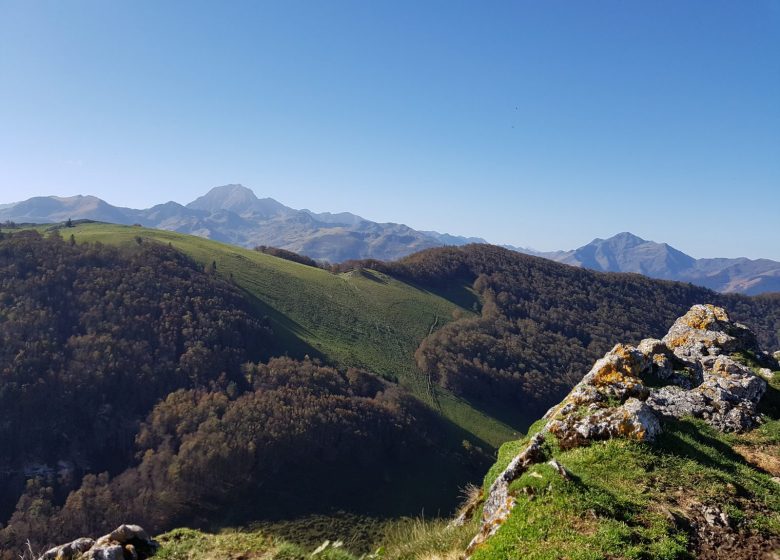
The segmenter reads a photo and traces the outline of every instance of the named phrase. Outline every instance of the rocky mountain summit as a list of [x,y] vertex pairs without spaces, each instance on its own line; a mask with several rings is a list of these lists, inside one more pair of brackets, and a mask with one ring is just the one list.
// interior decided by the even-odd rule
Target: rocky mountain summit
[[[565,478],[568,472],[550,453],[550,443],[563,450],[587,446],[596,441],[620,438],[652,443],[662,431],[666,421],[694,417],[722,432],[743,432],[756,426],[761,421],[756,407],[767,389],[767,378],[779,367],[776,358],[759,349],[753,334],[746,326],[731,321],[724,309],[710,305],[696,305],[675,322],[663,339],[645,339],[635,346],[619,343],[598,361],[562,402],[546,413],[542,426],[490,485],[485,496],[480,529],[466,551],[471,555],[500,528],[510,515],[517,501],[510,486],[532,466],[546,461]],[[747,356],[754,363],[767,367],[759,369],[757,374],[745,364]],[[465,511],[454,523],[464,523],[470,512]],[[715,524],[722,512],[716,511],[710,515]]]

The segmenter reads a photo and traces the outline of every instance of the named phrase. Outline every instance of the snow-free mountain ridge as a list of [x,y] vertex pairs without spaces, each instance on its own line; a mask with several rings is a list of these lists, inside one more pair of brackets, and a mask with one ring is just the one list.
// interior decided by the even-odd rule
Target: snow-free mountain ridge
[[[424,249],[439,246],[486,242],[483,238],[458,236],[432,231],[419,231],[399,223],[377,223],[348,212],[335,213],[293,209],[271,198],[258,198],[252,190],[240,184],[218,186],[184,206],[173,201],[140,210],[114,206],[94,196],[36,197],[17,203],[0,205],[0,221],[43,223],[60,222],[70,219],[87,219],[123,224],[134,224],[192,234],[246,247],[261,245],[273,246],[297,252],[322,261],[337,262],[352,259],[373,258],[381,260],[394,260]],[[608,239],[597,239],[577,249],[566,251],[542,252],[516,247],[507,248],[572,265],[607,272],[633,272],[655,278],[689,282],[719,291],[752,294],[780,291],[780,263],[766,259],[728,258],[696,259],[666,244],[646,240],[624,231]]]
[[290,208],[271,198],[258,198],[252,190],[241,185],[233,184],[213,188],[206,194],[185,205],[173,201],[140,210],[113,206],[93,196],[38,197],[0,207],[0,221],[43,223],[64,221],[68,219],[86,219],[130,225],[134,224],[192,234],[246,247],[262,245],[273,246],[297,252],[322,261],[338,262],[350,259],[373,258],[383,260],[393,260],[423,249],[444,245],[459,245],[486,240],[475,238],[466,238],[435,232],[421,232],[398,223],[377,223],[350,213],[318,213]]
[[575,250],[549,253],[529,252],[559,262],[605,272],[629,272],[642,274],[654,278],[688,282],[722,292],[738,292],[750,295],[780,291],[780,263],[768,259],[726,258],[708,258],[696,259],[666,244],[645,240],[628,232],[622,232],[608,239],[597,239]]

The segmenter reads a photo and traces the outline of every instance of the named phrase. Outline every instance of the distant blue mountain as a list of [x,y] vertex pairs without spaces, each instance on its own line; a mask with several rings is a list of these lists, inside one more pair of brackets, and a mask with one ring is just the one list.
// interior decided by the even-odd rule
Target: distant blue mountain
[[[44,223],[64,221],[68,219],[87,219],[124,224],[135,224],[192,234],[247,247],[266,245],[294,251],[322,261],[339,262],[350,259],[371,258],[383,260],[394,260],[423,249],[439,246],[486,242],[483,238],[457,236],[433,231],[419,231],[402,224],[373,222],[351,213],[318,213],[290,208],[271,198],[258,198],[253,191],[241,185],[218,186],[186,205],[170,202],[141,210],[113,206],[94,196],[36,197],[17,203],[0,205],[0,221]],[[550,252],[540,252],[513,246],[507,248],[576,266],[607,272],[633,272],[656,278],[689,282],[723,292],[738,292],[752,295],[767,292],[780,292],[780,263],[766,259],[728,258],[696,259],[666,244],[648,241],[624,231],[608,239],[597,239],[575,250]]]
[[632,272],[655,278],[688,282],[722,292],[737,292],[750,295],[780,291],[780,263],[768,259],[726,258],[696,259],[666,244],[648,241],[624,231],[608,239],[597,239],[575,250],[550,253],[526,252],[568,264],[604,272]]
[[444,245],[461,245],[472,242],[486,242],[478,238],[466,238],[435,232],[421,232],[398,223],[376,223],[351,213],[318,213],[290,208],[271,198],[258,198],[253,191],[241,185],[227,185],[213,188],[209,192],[186,205],[170,202],[139,210],[113,206],[94,196],[49,197],[35,197],[22,202],[0,206],[0,221],[43,223],[60,222],[69,219],[88,219],[123,224],[135,224],[193,234],[247,247],[266,245],[287,249],[324,261],[337,262],[349,259],[372,258],[383,260],[394,260],[423,249]]

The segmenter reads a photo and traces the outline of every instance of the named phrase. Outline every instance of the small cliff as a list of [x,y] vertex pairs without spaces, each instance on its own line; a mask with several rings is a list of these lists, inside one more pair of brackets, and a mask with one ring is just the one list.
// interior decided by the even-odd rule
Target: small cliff
[[696,305],[677,320],[663,339],[645,339],[635,347],[620,343],[600,359],[563,401],[548,412],[526,440],[508,445],[486,479],[482,500],[466,507],[453,524],[467,524],[470,516],[479,515],[479,529],[465,553],[476,558],[600,558],[678,558],[683,557],[780,558],[780,428],[778,421],[777,359],[760,349],[748,327],[731,321],[724,309],[710,305]]

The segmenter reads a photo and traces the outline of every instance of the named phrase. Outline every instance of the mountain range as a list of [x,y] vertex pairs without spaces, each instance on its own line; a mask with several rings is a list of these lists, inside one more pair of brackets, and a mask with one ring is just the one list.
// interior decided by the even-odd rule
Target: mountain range
[[373,222],[351,213],[316,213],[306,209],[299,210],[288,207],[271,198],[258,198],[253,191],[241,185],[225,185],[211,189],[208,193],[185,205],[172,201],[145,209],[134,209],[113,206],[94,196],[36,197],[18,203],[0,206],[0,220],[39,223],[58,222],[70,219],[87,219],[128,225],[133,224],[191,234],[245,247],[264,245],[277,247],[301,253],[318,260],[333,262],[362,258],[393,260],[417,251],[446,244],[459,245],[485,240],[453,236],[436,232],[420,232],[402,224]]
[[[335,213],[293,209],[271,198],[258,198],[252,190],[239,184],[217,186],[204,195],[185,205],[172,201],[145,209],[134,209],[114,206],[94,196],[59,197],[55,196],[36,197],[20,202],[0,205],[0,221],[43,223],[60,222],[70,219],[86,219],[127,225],[134,224],[191,234],[245,247],[264,245],[287,249],[321,261],[340,262],[351,259],[394,260],[424,249],[446,245],[460,246],[470,243],[487,243],[483,238],[458,236],[432,231],[419,231],[399,223],[377,223],[348,212]],[[751,295],[780,290],[780,263],[768,259],[726,258],[696,259],[666,244],[645,240],[625,231],[608,239],[597,239],[575,250],[543,252],[512,246],[506,248],[567,264],[605,272],[632,272],[655,278],[688,282],[722,292],[736,292]]]

